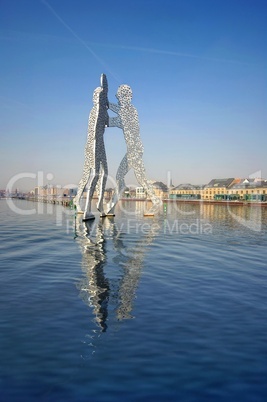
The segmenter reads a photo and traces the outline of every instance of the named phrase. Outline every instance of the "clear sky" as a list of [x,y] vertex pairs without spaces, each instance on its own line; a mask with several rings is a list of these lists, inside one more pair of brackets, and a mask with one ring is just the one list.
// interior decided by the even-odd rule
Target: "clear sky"
[[[242,177],[261,171],[262,177],[267,177],[267,118],[266,114],[267,34],[267,2],[263,0],[116,0],[110,1],[74,0],[0,0],[1,87],[0,98],[1,108],[0,189],[5,187],[12,176],[21,173],[52,173],[54,178],[47,182],[61,185],[78,184],[82,172],[88,115],[92,106],[92,92],[99,84],[100,73],[106,73],[109,83],[109,100],[114,103],[117,86],[128,83],[133,89],[133,102],[139,113],[141,137],[144,145],[144,160],[148,178],[166,182],[169,171],[174,185],[186,182],[204,184],[213,178]],[[105,134],[110,176],[114,176],[119,163],[125,152],[122,130],[110,127]],[[16,183],[20,188],[28,190],[36,185],[33,178]],[[130,174],[128,184],[133,180]]]

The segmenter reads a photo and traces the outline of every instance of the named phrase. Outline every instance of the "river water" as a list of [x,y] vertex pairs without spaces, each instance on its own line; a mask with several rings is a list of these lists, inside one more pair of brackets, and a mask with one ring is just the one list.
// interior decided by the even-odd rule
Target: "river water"
[[14,401],[194,401],[267,401],[267,212],[266,208],[216,205],[202,205],[167,203],[154,218],[143,217],[145,202],[122,202],[118,205],[115,218],[101,218],[96,213],[96,219],[85,224],[74,211],[63,207],[18,200],[0,200],[0,358],[0,400],[5,402]]

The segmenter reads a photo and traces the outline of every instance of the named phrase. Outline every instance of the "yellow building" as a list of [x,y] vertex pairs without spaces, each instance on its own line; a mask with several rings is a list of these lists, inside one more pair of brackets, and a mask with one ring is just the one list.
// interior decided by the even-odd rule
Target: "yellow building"
[[225,199],[226,199],[227,192],[228,188],[239,181],[240,179],[229,178],[225,178],[223,179],[213,179],[203,188],[202,197],[200,197],[204,200]]
[[257,201],[267,201],[267,181],[263,180],[251,179],[227,178],[225,179],[212,179],[206,186],[197,186],[189,184],[183,184],[171,189],[169,197],[171,199],[192,199],[211,200],[226,200]]
[[197,199],[201,199],[202,196],[203,186],[199,185],[185,184],[181,184],[171,189],[169,193],[169,198],[172,199]]
[[152,183],[153,189],[154,190],[154,194],[161,199],[167,198],[168,196],[168,187],[162,182],[156,181]]
[[[161,199],[169,198],[168,197],[168,193],[169,195],[167,184],[166,186],[163,182],[155,181],[149,181],[149,184],[152,185],[154,192],[155,196]],[[144,188],[142,187],[136,187],[136,192],[135,197],[141,199],[145,199],[147,198],[147,194]]]
[[245,201],[267,201],[267,180],[249,179],[244,179],[239,181],[239,183],[235,183],[229,188],[227,193],[229,198],[235,197],[238,199]]

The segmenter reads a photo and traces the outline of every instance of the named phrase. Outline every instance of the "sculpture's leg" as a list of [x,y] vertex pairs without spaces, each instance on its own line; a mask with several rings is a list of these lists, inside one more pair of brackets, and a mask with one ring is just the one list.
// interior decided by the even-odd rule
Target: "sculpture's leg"
[[74,199],[73,201],[78,213],[82,213],[82,211],[80,205],[80,200],[82,195],[90,176],[90,170],[91,172],[89,161],[87,160],[85,160],[82,177],[79,183],[78,188],[77,194]]
[[98,179],[98,170],[94,169],[92,169],[93,173],[89,188],[88,189],[85,208],[83,219],[84,220],[94,219],[96,217],[92,214],[91,209],[91,204],[94,192]]
[[139,157],[134,160],[136,161],[134,166],[133,166],[136,178],[139,184],[144,188],[147,193],[148,196],[151,200],[153,204],[152,209],[151,207],[149,211],[145,212],[145,215],[154,215],[158,210],[161,204],[161,200],[155,195],[153,188],[153,186],[148,183],[146,178],[145,169],[142,159],[142,156]]
[[126,154],[122,160],[119,166],[116,176],[117,188],[116,186],[115,192],[110,203],[108,205],[108,215],[114,215],[114,210],[116,205],[120,198],[121,192],[125,187],[125,181],[124,179],[130,168],[129,169],[128,159],[128,155]]
[[103,205],[104,195],[105,188],[107,180],[108,172],[108,170],[106,158],[103,158],[103,160],[100,164],[99,184],[99,199],[97,205],[97,209],[100,211],[101,215],[101,216],[105,216]]

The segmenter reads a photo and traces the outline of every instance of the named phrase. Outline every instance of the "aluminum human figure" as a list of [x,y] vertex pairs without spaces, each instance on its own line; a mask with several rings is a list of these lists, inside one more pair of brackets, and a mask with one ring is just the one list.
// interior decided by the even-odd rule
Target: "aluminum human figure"
[[132,91],[129,85],[120,85],[116,95],[119,104],[109,103],[109,109],[117,114],[118,116],[109,118],[109,127],[120,127],[123,131],[127,147],[127,151],[120,164],[116,176],[117,187],[111,201],[108,205],[108,214],[113,214],[115,206],[119,199],[122,191],[125,187],[125,177],[129,170],[133,168],[138,183],[144,188],[148,196],[153,201],[153,210],[160,204],[160,200],[155,196],[153,187],[147,182],[144,164],[142,158],[144,151],[140,136],[139,122],[138,113],[135,107],[131,104],[132,96]]
[[[104,141],[104,132],[108,122],[108,115],[107,111],[108,105],[107,95],[108,89],[108,84],[105,74],[101,74],[101,87],[96,88],[93,95],[93,106],[90,113],[88,122],[87,139],[85,150],[85,158],[82,178],[79,183],[77,195],[74,200],[78,213],[84,213],[83,220],[93,219],[95,218],[91,211],[91,206],[92,198],[98,182],[98,187],[99,197],[97,207],[101,214],[101,216],[105,216],[103,205],[104,192],[108,174],[108,169]],[[81,209],[80,204],[80,200],[84,190],[89,181],[85,208],[84,212]]]

